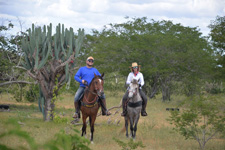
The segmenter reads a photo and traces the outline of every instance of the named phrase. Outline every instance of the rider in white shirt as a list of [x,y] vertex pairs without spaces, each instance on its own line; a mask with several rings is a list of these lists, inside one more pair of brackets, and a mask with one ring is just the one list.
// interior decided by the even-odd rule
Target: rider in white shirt
[[[141,88],[144,84],[144,79],[143,75],[140,71],[140,67],[135,61],[133,64],[132,62],[132,66],[131,68],[132,72],[129,73],[126,83],[128,86],[131,82],[133,78],[134,79],[138,80],[139,86],[140,87],[139,90],[140,94],[142,98],[142,108],[141,115],[143,116],[147,116],[146,110],[147,102],[147,98],[145,94],[142,90]],[[123,101],[122,103],[123,107],[123,111],[121,115],[121,116],[125,116],[127,111],[126,108],[128,96],[128,91],[126,91],[125,95],[123,97]]]

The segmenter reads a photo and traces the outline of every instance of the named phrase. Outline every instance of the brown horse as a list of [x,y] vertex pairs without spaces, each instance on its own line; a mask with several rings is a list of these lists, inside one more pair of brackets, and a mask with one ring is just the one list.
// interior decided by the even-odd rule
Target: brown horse
[[87,128],[86,120],[88,116],[89,118],[90,127],[91,133],[91,137],[90,139],[93,144],[93,142],[94,124],[97,116],[98,110],[100,106],[98,100],[98,98],[102,96],[104,93],[103,86],[104,82],[103,80],[104,72],[101,76],[97,76],[95,73],[95,77],[92,80],[88,88],[85,90],[84,95],[81,102],[81,108],[83,124],[82,131],[82,136],[86,135],[86,126]]

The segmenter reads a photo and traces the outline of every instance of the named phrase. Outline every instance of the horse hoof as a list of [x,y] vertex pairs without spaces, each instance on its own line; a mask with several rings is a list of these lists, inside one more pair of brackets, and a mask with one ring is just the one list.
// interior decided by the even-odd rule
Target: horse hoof
[[93,140],[92,142],[91,140],[91,144],[94,144]]

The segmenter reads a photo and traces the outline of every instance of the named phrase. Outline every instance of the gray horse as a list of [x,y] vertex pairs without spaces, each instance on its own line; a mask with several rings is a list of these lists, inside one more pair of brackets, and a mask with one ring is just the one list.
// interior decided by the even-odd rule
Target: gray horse
[[127,136],[128,138],[128,125],[130,120],[130,138],[131,136],[134,140],[136,136],[137,126],[139,120],[142,107],[142,99],[139,92],[139,85],[137,80],[135,79],[134,78],[129,86],[128,93],[127,114],[124,118],[125,118],[126,137]]

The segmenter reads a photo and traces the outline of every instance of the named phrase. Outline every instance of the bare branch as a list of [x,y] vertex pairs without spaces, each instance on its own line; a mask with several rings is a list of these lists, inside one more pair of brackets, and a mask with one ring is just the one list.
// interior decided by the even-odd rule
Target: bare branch
[[37,84],[35,82],[21,81],[10,81],[8,82],[0,83],[0,86],[2,86],[10,84]]
[[31,72],[29,69],[27,72],[33,79],[37,80],[37,77],[32,73]]
[[61,68],[63,67],[68,63],[74,58],[75,52],[73,52],[73,54],[67,59],[69,60],[67,60],[63,63],[57,67],[56,66],[56,70],[55,68],[56,72]]
[[26,68],[19,66],[13,66],[13,68],[17,68],[25,70],[28,70]]

